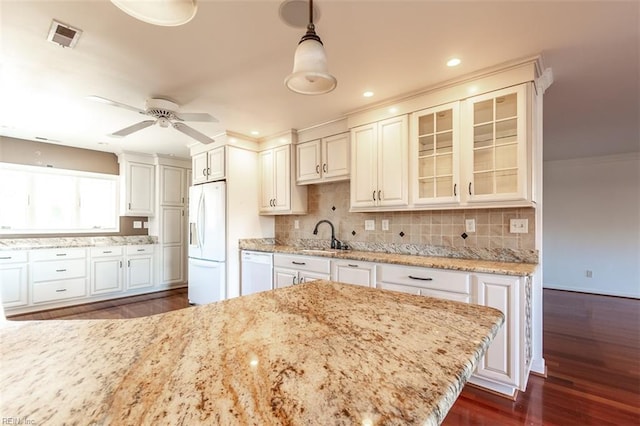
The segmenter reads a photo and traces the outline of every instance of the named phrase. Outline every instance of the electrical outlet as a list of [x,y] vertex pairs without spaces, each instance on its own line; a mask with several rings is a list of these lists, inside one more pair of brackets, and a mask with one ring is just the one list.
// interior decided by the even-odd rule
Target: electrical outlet
[[141,229],[142,227],[142,222],[140,221],[133,221],[133,228],[136,229]]
[[383,231],[388,231],[389,229],[389,220],[385,219],[384,218],[381,222],[381,227]]
[[465,222],[465,232],[469,233],[473,233],[476,232],[475,223],[475,219],[466,219]]
[[373,220],[365,220],[365,230],[367,230],[371,231],[375,230],[375,221]]
[[592,278],[593,276],[593,272],[590,270],[586,270],[586,274],[585,274],[587,278]]
[[148,229],[149,228],[149,224],[146,220],[144,223],[143,221],[143,227],[144,229]]
[[299,220],[294,220],[294,229],[299,229]]
[[510,219],[510,233],[528,233],[528,219]]

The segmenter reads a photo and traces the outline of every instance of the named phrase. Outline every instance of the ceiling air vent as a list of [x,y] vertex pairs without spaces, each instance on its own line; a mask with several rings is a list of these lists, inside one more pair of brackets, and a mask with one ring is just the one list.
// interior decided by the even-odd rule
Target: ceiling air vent
[[63,47],[68,47],[72,48],[76,45],[79,38],[82,33],[82,31],[54,20],[53,20],[47,39],[47,40],[51,42],[59,45]]

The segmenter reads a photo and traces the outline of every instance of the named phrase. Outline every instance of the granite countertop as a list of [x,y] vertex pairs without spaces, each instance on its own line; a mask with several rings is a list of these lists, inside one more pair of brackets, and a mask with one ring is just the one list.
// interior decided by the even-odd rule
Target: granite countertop
[[491,308],[326,281],[319,281],[142,318],[122,320],[61,320],[5,323],[1,329],[0,411],[4,417],[25,419],[36,424],[225,424],[317,424],[348,425],[404,424],[436,425],[442,421],[503,322],[503,314]]
[[310,251],[304,247],[263,243],[253,240],[240,240],[240,249],[267,252],[326,257],[341,259],[346,259],[379,263],[385,263],[409,266],[424,267],[464,271],[484,273],[500,274],[516,276],[526,276],[534,273],[537,265],[532,263],[514,262],[504,262],[489,260],[468,259],[460,258],[428,256],[406,254],[351,250]]
[[0,239],[0,251],[7,250],[27,250],[36,249],[63,248],[108,246],[131,245],[136,245],[157,244],[157,237],[144,235],[142,236],[111,236],[89,237],[62,237],[28,238]]

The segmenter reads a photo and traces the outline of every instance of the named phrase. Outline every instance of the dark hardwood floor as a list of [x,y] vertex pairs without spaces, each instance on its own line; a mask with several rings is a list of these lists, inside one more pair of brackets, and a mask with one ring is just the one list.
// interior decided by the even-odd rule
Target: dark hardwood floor
[[[466,387],[444,421],[443,425],[560,425],[640,425],[640,300],[551,290],[544,290],[544,355],[548,370],[548,377],[531,376],[526,392],[521,392],[515,402],[470,386]],[[155,294],[10,317],[14,320],[81,319],[107,319],[140,317],[189,307],[185,288]]]

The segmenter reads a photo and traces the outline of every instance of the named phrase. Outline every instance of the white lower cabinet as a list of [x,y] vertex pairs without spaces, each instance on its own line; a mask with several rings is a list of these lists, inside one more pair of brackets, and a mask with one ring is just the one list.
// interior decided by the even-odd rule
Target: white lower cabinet
[[379,288],[426,296],[434,297],[467,303],[472,302],[471,278],[471,274],[467,272],[453,271],[429,268],[415,267],[410,267],[398,265],[378,264],[377,287]]
[[35,250],[30,253],[31,265],[32,303],[36,304],[85,297],[87,293],[88,270],[86,248],[72,248],[70,249],[51,249]]
[[123,270],[124,254],[123,247],[119,246],[114,247],[95,247],[90,249],[91,263],[91,273],[90,286],[92,295],[106,294],[123,291]]
[[0,298],[5,308],[24,306],[28,304],[28,295],[27,291],[28,285],[28,251],[5,251],[0,253]]
[[137,245],[135,246],[126,246],[126,289],[137,289],[153,287],[154,283],[153,278],[153,267],[154,245]]
[[274,256],[274,288],[280,288],[312,281],[317,280],[330,280],[331,276],[330,259],[326,258],[307,256],[279,254],[277,252]]
[[473,303],[498,309],[505,315],[505,323],[496,336],[469,381],[474,384],[511,397],[519,390],[525,391],[531,365],[532,351],[531,328],[531,278],[493,274],[480,274],[456,271],[380,264],[377,271],[377,287],[384,289],[468,303]]
[[331,280],[343,283],[360,285],[368,287],[375,287],[375,274],[376,266],[374,263],[350,260],[333,260],[332,265]]
[[483,386],[504,394],[514,396],[517,390],[525,390],[530,370],[532,353],[531,326],[531,284],[530,277],[518,277],[489,274],[474,274],[474,281],[477,304],[498,309],[505,315],[505,323],[495,337],[485,355],[481,360],[470,382]]

